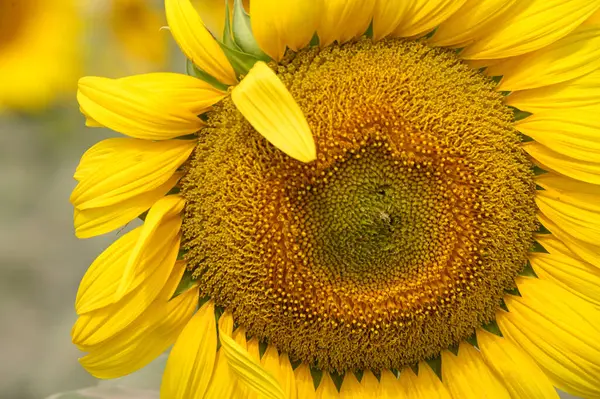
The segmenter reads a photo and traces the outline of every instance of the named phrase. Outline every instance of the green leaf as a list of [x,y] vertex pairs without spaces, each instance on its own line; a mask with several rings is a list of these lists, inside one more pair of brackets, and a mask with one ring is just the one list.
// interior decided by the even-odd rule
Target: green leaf
[[[233,26],[232,24],[233,39],[242,52],[252,55],[258,59],[267,62],[271,60],[271,58],[261,50],[252,33],[250,16],[245,11],[242,0],[234,0],[233,13]],[[228,18],[227,14],[226,21]]]
[[229,86],[224,84],[220,82],[209,74],[202,70],[196,67],[191,60],[187,59],[186,62],[186,73],[190,76],[192,76],[204,81],[221,90],[226,91]]
[[227,1],[225,17],[225,22],[223,35],[223,39],[222,43],[223,43],[228,46],[237,50],[241,50],[241,48],[237,45],[233,39],[231,26],[230,19],[230,13],[229,8],[228,1]]

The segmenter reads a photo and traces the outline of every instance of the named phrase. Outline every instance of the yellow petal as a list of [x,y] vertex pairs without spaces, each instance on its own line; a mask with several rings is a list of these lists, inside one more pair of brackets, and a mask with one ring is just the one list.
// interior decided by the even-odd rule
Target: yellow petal
[[369,397],[365,391],[363,387],[352,372],[347,372],[344,377],[341,388],[338,396],[342,399],[360,399]]
[[592,27],[582,26],[563,38],[539,50],[512,58],[488,68],[486,72],[489,76],[504,76],[495,89],[502,91],[513,91],[531,89],[560,83],[586,75],[600,67],[600,27]]
[[600,89],[600,69],[581,77],[565,82],[535,89],[519,91],[509,94],[506,98],[505,103],[521,110],[533,113],[544,111],[560,109],[568,109],[596,105],[600,104],[600,98],[597,94]]
[[529,255],[529,259],[535,272],[540,279],[548,280],[591,303],[600,308],[600,276],[600,270],[596,267],[583,260],[571,251],[560,241],[549,234],[536,236],[536,241],[540,243],[549,253],[533,253]]
[[403,388],[405,397],[419,399],[452,399],[448,391],[439,378],[426,362],[419,362],[418,377],[409,367],[402,370],[400,374],[399,380]]
[[165,8],[167,19],[172,35],[185,55],[197,66],[221,82],[230,85],[234,85],[237,81],[236,74],[220,46],[205,27],[202,20],[192,5],[189,0],[165,0]]
[[392,34],[396,37],[411,37],[423,34],[433,29],[447,19],[463,6],[466,0],[411,0],[412,5],[407,11],[407,13],[402,22]]
[[540,221],[555,237],[561,241],[575,254],[582,259],[600,269],[600,246],[596,243],[591,243],[586,240],[582,240],[572,235],[556,223],[555,220],[551,219],[541,212],[537,217]]
[[104,207],[81,210],[75,209],[74,214],[75,235],[79,238],[88,238],[104,234],[124,226],[139,216],[146,211],[156,202],[167,194],[176,184],[183,175],[180,173],[175,173],[167,182],[153,190],[140,194],[116,204]]
[[247,349],[251,357],[258,361],[260,363],[261,358],[260,355],[260,345],[259,341],[255,338],[251,338],[247,343]]
[[316,391],[316,399],[333,399],[340,398],[340,395],[329,373],[323,372],[321,380],[319,385]]
[[[294,371],[290,362],[288,355],[284,353],[280,355],[280,370],[278,379],[284,391],[285,399],[297,399],[297,389],[295,381]],[[306,399],[302,397],[301,397],[301,399]]]
[[405,395],[402,385],[396,376],[389,370],[382,370],[381,375],[378,394],[380,399],[406,399],[409,397]]
[[214,37],[221,41],[224,33],[225,17],[226,1],[222,0],[192,0],[192,4],[200,16],[206,27]]
[[320,20],[317,31],[320,41],[320,46],[323,47],[327,46],[335,41],[343,43],[361,35],[365,33],[372,19],[374,7],[374,1],[352,0],[323,0],[323,7]]
[[534,278],[520,277],[516,282],[522,296],[507,295],[504,300],[510,312],[498,311],[497,321],[504,336],[516,343],[532,357],[556,387],[574,395],[585,397],[598,397],[600,393],[600,330],[597,322],[600,318],[600,312],[588,303],[550,282]]
[[[216,362],[212,377],[204,397],[209,398],[218,398],[227,399],[234,398],[234,390],[237,385],[236,377],[229,366],[227,358],[222,348],[220,348],[217,354]],[[222,340],[222,335],[226,335],[231,338],[233,327],[233,318],[230,312],[226,311],[219,319],[218,327],[219,327],[220,340]]]
[[273,71],[264,62],[257,62],[240,84],[232,90],[232,99],[237,108],[253,127],[273,145],[288,155],[302,162],[310,162],[316,159],[316,149],[311,130],[301,109],[285,86]]
[[250,388],[266,398],[273,399],[285,399],[283,390],[275,378],[261,366],[259,362],[251,355],[249,351],[245,350],[230,337],[225,334],[220,334],[221,344],[221,348],[227,357],[231,369],[238,379]]
[[173,344],[192,316],[196,308],[198,299],[198,288],[190,290],[168,302],[156,300],[151,307],[147,309],[141,317],[115,337],[97,346],[88,349],[89,353],[79,360],[83,367],[96,378],[108,379],[121,377],[131,373],[145,366],[162,353]]
[[202,80],[191,76],[175,73],[166,73],[152,73],[141,75],[135,75],[119,79],[119,80],[148,91],[159,96],[168,102],[177,104],[197,115],[206,112],[213,105],[225,97],[227,93]]
[[94,151],[91,156],[83,156],[81,163],[91,162],[93,165],[84,165],[85,174],[71,195],[70,200],[73,205],[80,210],[98,208],[113,205],[157,188],[167,182],[181,165],[188,159],[196,144],[196,141],[180,140],[172,140],[157,142],[134,139],[108,139],[103,142],[105,147],[111,147],[112,155],[107,157],[103,151]]
[[496,376],[504,385],[512,398],[559,398],[557,393],[552,384],[544,373],[530,357],[521,349],[509,340],[483,330],[477,330],[477,341],[482,355],[490,369],[494,372]]
[[529,136],[539,143],[560,154],[583,161],[596,162],[600,160],[600,136],[598,132],[600,128],[600,105],[591,107],[562,110],[555,110],[537,113],[515,123],[515,127],[524,134]]
[[172,247],[168,245],[179,238],[180,232],[180,228],[182,221],[179,214],[183,208],[184,202],[183,198],[178,195],[172,195],[162,198],[153,205],[149,212],[141,229],[139,237],[127,260],[124,271],[114,296],[115,302],[135,288],[138,283],[138,275],[142,274],[155,269],[145,260],[148,256],[158,250],[167,251]]
[[363,374],[360,384],[362,388],[363,393],[363,397],[368,398],[381,398],[380,393],[380,389],[379,382],[372,372],[367,369]]
[[562,230],[575,239],[594,244],[600,242],[600,214],[583,209],[576,206],[555,200],[544,193],[538,193],[536,196],[536,203],[542,214],[560,226]]
[[[112,304],[121,299],[114,296],[122,279],[131,256],[144,230],[144,226],[141,226],[124,235],[103,252],[92,264],[84,276],[80,284],[75,305],[78,314],[83,314]],[[174,229],[176,222],[170,221],[157,229],[149,249],[143,253],[139,260],[141,266],[132,276],[132,281],[129,288],[125,293],[131,292],[147,280],[166,257],[178,243],[178,228]]]
[[467,59],[492,59],[512,57],[540,49],[564,37],[574,30],[596,11],[600,8],[600,4],[586,0],[532,0],[528,1],[517,1],[510,11],[504,14],[480,33],[477,40],[462,51],[460,57]]
[[523,144],[523,147],[534,159],[540,163],[542,168],[547,170],[551,169],[577,180],[594,184],[600,184],[600,162],[591,162],[583,161],[560,154],[534,141]]
[[506,389],[500,381],[490,370],[485,363],[480,353],[472,346],[466,342],[462,342],[459,347],[457,356],[448,351],[442,351],[442,379],[450,392],[453,398],[462,398],[467,399],[474,398],[481,398],[482,391],[486,393],[490,398],[504,398],[509,399],[510,397]]
[[272,58],[277,61],[282,59],[287,47],[295,51],[307,46],[315,33],[321,14],[322,0],[315,1],[293,0],[288,1],[266,0],[253,0],[250,4],[251,25],[254,36],[261,49]]
[[85,114],[103,126],[132,137],[149,140],[163,140],[191,134],[196,132],[203,126],[203,122],[192,111],[175,103],[171,103],[157,94],[123,81],[97,77],[85,77],[80,79],[77,97],[79,103]]
[[309,366],[305,363],[301,363],[294,371],[295,378],[295,382],[297,389],[297,397],[301,399],[316,399],[316,393],[314,385],[314,381],[311,374]]
[[152,273],[147,276],[141,285],[113,304],[81,315],[75,324],[72,332],[73,342],[81,346],[92,346],[106,341],[132,324],[153,302],[164,288],[173,270],[179,248],[179,239],[171,241],[171,247],[157,265],[152,267]]
[[554,200],[575,206],[582,209],[600,213],[600,186],[582,182],[551,172],[536,177],[536,184],[544,188],[544,190],[539,190],[538,195],[542,197],[550,198]]
[[[233,332],[232,337],[235,342],[240,345],[240,349],[247,350],[246,330],[240,326]],[[241,397],[246,399],[250,399],[252,392],[244,383],[240,381],[235,378],[236,381],[234,391],[237,394]]]
[[467,0],[459,10],[453,14],[437,28],[434,35],[428,42],[437,46],[457,46],[466,44],[471,42],[479,36],[480,32],[493,23],[513,6],[516,0]]
[[186,399],[203,398],[209,383],[214,368],[217,348],[217,329],[215,319],[213,302],[209,301],[202,306],[192,318],[178,338],[169,356],[161,385],[161,397],[177,399]]
[[376,0],[373,15],[373,39],[377,41],[391,34],[399,25],[403,20],[412,4],[412,1],[400,1]]

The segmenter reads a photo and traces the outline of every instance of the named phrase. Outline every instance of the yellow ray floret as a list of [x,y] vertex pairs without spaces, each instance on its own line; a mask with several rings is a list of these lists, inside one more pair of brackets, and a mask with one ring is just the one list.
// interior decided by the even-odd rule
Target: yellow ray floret
[[156,300],[136,321],[121,332],[102,344],[84,349],[89,353],[79,360],[82,366],[95,377],[104,379],[120,377],[131,373],[145,366],[170,347],[175,341],[192,316],[197,306],[198,288],[189,290],[170,301],[163,300]]
[[459,347],[457,356],[447,350],[442,352],[442,379],[453,397],[458,398],[473,399],[480,398],[482,392],[487,392],[490,397],[501,399],[501,398],[510,399],[510,396],[503,384],[491,371],[485,363],[479,351],[466,342],[462,342]]
[[514,7],[495,22],[482,31],[476,41],[465,48],[461,55],[464,59],[491,59],[506,58],[519,55],[542,48],[562,38],[574,30],[600,8],[600,3],[596,1],[582,0],[532,0],[530,1],[517,1]]
[[417,376],[409,366],[400,372],[399,380],[403,389],[405,396],[409,398],[422,399],[434,398],[445,399],[452,399],[448,391],[439,378],[426,362],[420,362],[418,368],[418,374]]
[[189,0],[165,0],[165,8],[168,23],[173,36],[186,56],[197,66],[224,84],[232,85],[237,82],[236,74],[220,46],[205,27],[200,17],[193,7]]
[[273,59],[279,61],[283,56],[287,47],[295,51],[308,45],[317,29],[318,23],[322,13],[322,0],[313,1],[297,0],[286,1],[270,0],[252,0],[250,4],[252,31],[255,38],[261,49]]
[[85,115],[93,119],[96,123],[135,138],[151,140],[164,140],[195,133],[202,127],[203,123],[192,110],[172,102],[158,93],[154,93],[150,90],[139,87],[126,81],[95,77],[80,78],[77,98],[81,108]]
[[434,45],[441,46],[446,46],[461,47],[477,39],[481,31],[494,22],[512,7],[517,0],[467,0],[461,8],[453,14],[436,29],[435,33],[429,42]]
[[600,290],[597,289],[600,285],[600,269],[581,259],[558,240],[551,235],[541,235],[535,238],[549,253],[534,253],[530,255],[530,262],[537,276],[541,279],[548,280],[559,285],[573,294],[589,302],[600,309]]
[[359,36],[365,33],[372,19],[374,5],[374,1],[352,0],[327,0],[323,2],[323,9],[318,29],[318,34],[320,41],[320,46],[324,47],[336,41],[342,43]]
[[532,359],[521,349],[509,340],[483,330],[477,330],[477,342],[483,357],[489,367],[503,384],[512,398],[539,398],[558,399],[559,397],[556,391],[547,377]]
[[316,398],[316,393],[315,391],[313,378],[310,372],[310,368],[306,363],[302,363],[294,370],[295,380],[295,384],[297,388],[297,395],[299,398],[314,399]]
[[313,136],[304,114],[287,89],[271,69],[264,62],[257,62],[240,84],[232,90],[232,99],[238,109],[257,131],[276,147],[291,157],[304,162],[310,162],[316,159],[316,149]]
[[180,215],[185,203],[184,199],[179,195],[171,195],[163,198],[155,203],[148,213],[135,246],[131,251],[129,256],[118,287],[114,295],[115,300],[118,300],[128,293],[132,288],[136,286],[137,277],[147,266],[144,261],[147,254],[151,253],[158,247],[174,241],[178,242],[182,220]]
[[564,82],[573,79],[578,78],[598,69],[600,65],[600,27],[589,27],[585,26],[577,29],[572,33],[550,45],[536,51],[520,56],[512,58],[489,67],[486,73],[490,76],[503,76],[496,90],[507,91],[513,91],[538,88]]
[[427,33],[452,15],[463,5],[466,0],[407,0],[410,4],[406,11],[407,13],[402,22],[393,33],[392,36],[399,37],[412,37]]
[[516,343],[532,357],[556,387],[572,394],[584,397],[598,397],[600,393],[600,331],[596,322],[600,317],[600,313],[593,306],[552,283],[540,279],[523,277],[518,279],[516,283],[522,296],[508,296],[504,299],[510,312],[498,311],[497,321],[504,336]]
[[412,6],[411,1],[398,1],[376,0],[373,12],[373,40],[377,41],[391,34],[399,25],[407,15],[408,8]]
[[506,104],[528,112],[534,113],[551,109],[566,109],[596,105],[600,104],[600,98],[597,94],[600,90],[600,69],[593,72],[575,79],[565,82],[535,89],[525,90],[512,93],[506,97]]

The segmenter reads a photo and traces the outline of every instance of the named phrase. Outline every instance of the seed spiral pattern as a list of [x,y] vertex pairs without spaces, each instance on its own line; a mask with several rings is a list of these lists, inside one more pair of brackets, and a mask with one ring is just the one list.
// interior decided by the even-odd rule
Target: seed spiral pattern
[[536,226],[535,187],[530,164],[520,147],[519,136],[512,126],[512,115],[491,81],[462,63],[452,50],[430,48],[426,44],[393,39],[309,49],[290,55],[275,69],[303,111],[316,139],[318,161],[306,165],[286,156],[261,137],[227,99],[215,107],[199,137],[199,144],[186,168],[181,191],[187,201],[183,225],[183,239],[187,259],[203,293],[233,312],[236,322],[245,327],[249,334],[271,343],[294,358],[330,371],[399,368],[437,355],[441,350],[469,337],[479,326],[492,320],[505,290],[514,287],[513,279],[524,266]]

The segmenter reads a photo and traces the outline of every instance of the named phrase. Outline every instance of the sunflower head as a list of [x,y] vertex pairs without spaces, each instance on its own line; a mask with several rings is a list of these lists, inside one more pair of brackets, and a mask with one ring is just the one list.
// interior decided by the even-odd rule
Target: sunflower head
[[96,376],[109,379],[137,370],[174,343],[160,392],[166,398],[456,397],[556,397],[554,386],[578,395],[598,396],[600,368],[598,293],[592,286],[600,281],[597,241],[599,196],[594,137],[600,100],[593,90],[600,54],[590,50],[600,39],[595,13],[600,5],[589,1],[545,2],[533,1],[300,1],[284,3],[254,0],[199,15],[188,0],[165,1],[170,30],[188,59],[188,76],[164,73],[117,79],[83,78],[77,98],[90,126],[108,126],[131,137],[102,141],[85,154],[75,176],[79,183],[72,195],[77,235],[89,237],[111,231],[141,215],[145,223],[122,237],[96,260],[82,281],[76,306],[79,316],[72,338],[88,354],[80,361]]

